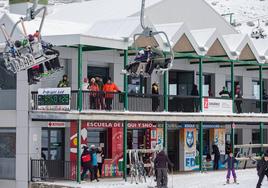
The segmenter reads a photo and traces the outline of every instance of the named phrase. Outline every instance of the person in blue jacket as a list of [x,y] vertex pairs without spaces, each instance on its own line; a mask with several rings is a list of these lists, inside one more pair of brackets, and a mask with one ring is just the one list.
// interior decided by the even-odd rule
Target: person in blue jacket
[[234,183],[237,183],[237,177],[235,171],[235,163],[239,163],[238,162],[233,155],[233,154],[234,153],[230,152],[227,158],[223,163],[223,164],[227,163],[227,174],[226,179],[227,179],[226,183],[228,184],[230,183],[229,179],[230,180],[231,171],[232,173],[232,175],[234,179]]
[[92,170],[91,177],[91,181],[96,180],[98,182],[99,182],[97,174],[98,170],[97,155],[97,150],[95,146],[96,145],[91,145],[90,149],[91,159]]

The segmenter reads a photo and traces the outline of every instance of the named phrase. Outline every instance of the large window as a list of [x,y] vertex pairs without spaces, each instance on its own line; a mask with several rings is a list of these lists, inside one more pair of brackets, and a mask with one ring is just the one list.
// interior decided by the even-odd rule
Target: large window
[[110,158],[111,156],[109,154],[108,150],[107,135],[107,129],[104,129],[101,128],[97,129],[88,129],[88,135],[87,133],[88,142],[88,146],[95,145],[97,147],[102,147],[104,152],[105,158]]
[[15,179],[15,164],[16,146],[16,130],[14,129],[0,129],[0,179]]

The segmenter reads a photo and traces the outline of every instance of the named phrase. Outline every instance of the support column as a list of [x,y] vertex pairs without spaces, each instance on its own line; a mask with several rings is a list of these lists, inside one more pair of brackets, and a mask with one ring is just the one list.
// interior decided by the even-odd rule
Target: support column
[[199,104],[200,108],[200,112],[203,112],[203,58],[202,56],[199,60],[199,92],[200,106]]
[[235,149],[234,147],[235,145],[235,125],[236,124],[232,123],[231,128],[231,145],[232,151],[231,149],[232,153],[234,153]]
[[[260,85],[259,89],[260,105],[260,113],[263,113],[263,76],[262,71],[263,73],[263,68],[261,64],[259,67],[259,81]],[[260,138],[261,150],[261,154],[263,154],[264,150],[263,146],[264,140],[264,123],[262,122],[261,121],[259,126],[260,132]]]
[[165,120],[163,127],[163,147],[166,152],[167,152],[167,126],[168,128],[167,123]]
[[168,75],[168,71],[165,71],[164,74],[164,111],[167,112],[168,112],[168,94],[169,96],[168,89],[168,82],[169,76]]
[[15,167],[16,172],[15,174],[16,188],[28,188],[28,183],[30,179],[29,174],[30,176],[29,170],[31,166],[30,162],[29,152],[30,154],[29,142],[32,142],[33,138],[29,133],[30,132],[29,121],[28,117],[29,117],[29,101],[30,92],[28,83],[27,78],[27,71],[22,71],[17,73],[16,96],[16,152],[16,157],[15,161],[16,169]]
[[83,111],[82,110],[82,99],[83,101],[82,96],[82,70],[83,72],[82,65],[82,45],[79,44],[78,47],[78,99],[77,97],[78,101],[77,106],[79,112]]
[[199,140],[199,169],[202,173],[203,169],[203,147],[204,149],[203,142],[203,122],[200,122],[199,125],[199,134],[198,132]]
[[[125,73],[124,78],[124,110],[127,111],[128,111],[128,77]],[[124,50],[124,68],[127,66],[128,62],[128,50]]]
[[235,95],[234,80],[234,63],[235,62],[231,61],[231,92],[232,106],[232,112],[235,113],[235,107],[234,109],[235,103]]
[[123,134],[123,177],[126,182],[127,180],[127,135],[128,121],[124,121]]
[[[82,45],[79,44],[78,47],[78,103],[77,107],[79,112],[83,111],[82,110],[82,75]],[[77,175],[77,182],[80,183],[81,183],[81,177],[80,173],[81,161],[80,159],[81,155],[81,122],[80,118],[77,122]]]
[[78,183],[81,183],[81,175],[80,171],[81,167],[80,169],[81,165],[81,158],[80,160],[81,156],[81,120],[78,120],[77,123],[77,160],[76,158],[77,162],[77,178],[76,178]]

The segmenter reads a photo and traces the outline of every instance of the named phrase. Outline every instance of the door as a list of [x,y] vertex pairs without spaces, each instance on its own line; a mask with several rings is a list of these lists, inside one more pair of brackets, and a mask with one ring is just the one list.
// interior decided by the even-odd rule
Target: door
[[47,160],[64,160],[64,129],[51,129],[45,128],[43,129],[42,130],[42,156]]
[[87,71],[87,75],[89,79],[97,77],[99,77],[103,79],[103,83],[107,83],[106,82],[109,76],[109,68],[107,67],[100,67],[88,66]]
[[170,160],[174,165],[174,169],[175,171],[179,171],[179,130],[168,130],[168,156]]

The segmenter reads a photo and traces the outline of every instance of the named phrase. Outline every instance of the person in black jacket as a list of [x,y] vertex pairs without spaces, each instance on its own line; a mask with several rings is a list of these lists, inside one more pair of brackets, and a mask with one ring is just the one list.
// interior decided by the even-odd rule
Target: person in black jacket
[[257,164],[257,169],[259,178],[256,188],[261,188],[262,183],[264,176],[268,176],[268,151],[266,151],[263,157]]
[[157,188],[167,188],[168,179],[167,176],[168,168],[168,164],[172,167],[173,167],[173,163],[171,163],[168,157],[165,153],[163,149],[162,151],[158,153],[155,159],[155,167],[157,171],[156,180],[157,178]]
[[212,147],[212,154],[214,154],[214,161],[213,168],[214,170],[218,170],[219,166],[218,163],[219,165],[220,155],[220,154],[218,146],[215,144],[213,144]]
[[91,156],[87,146],[84,146],[83,148],[83,152],[81,156],[81,165],[83,169],[83,171],[81,175],[81,180],[85,180],[84,179],[86,175],[87,171],[90,171],[91,175],[92,173],[91,168],[92,170],[91,161]]

